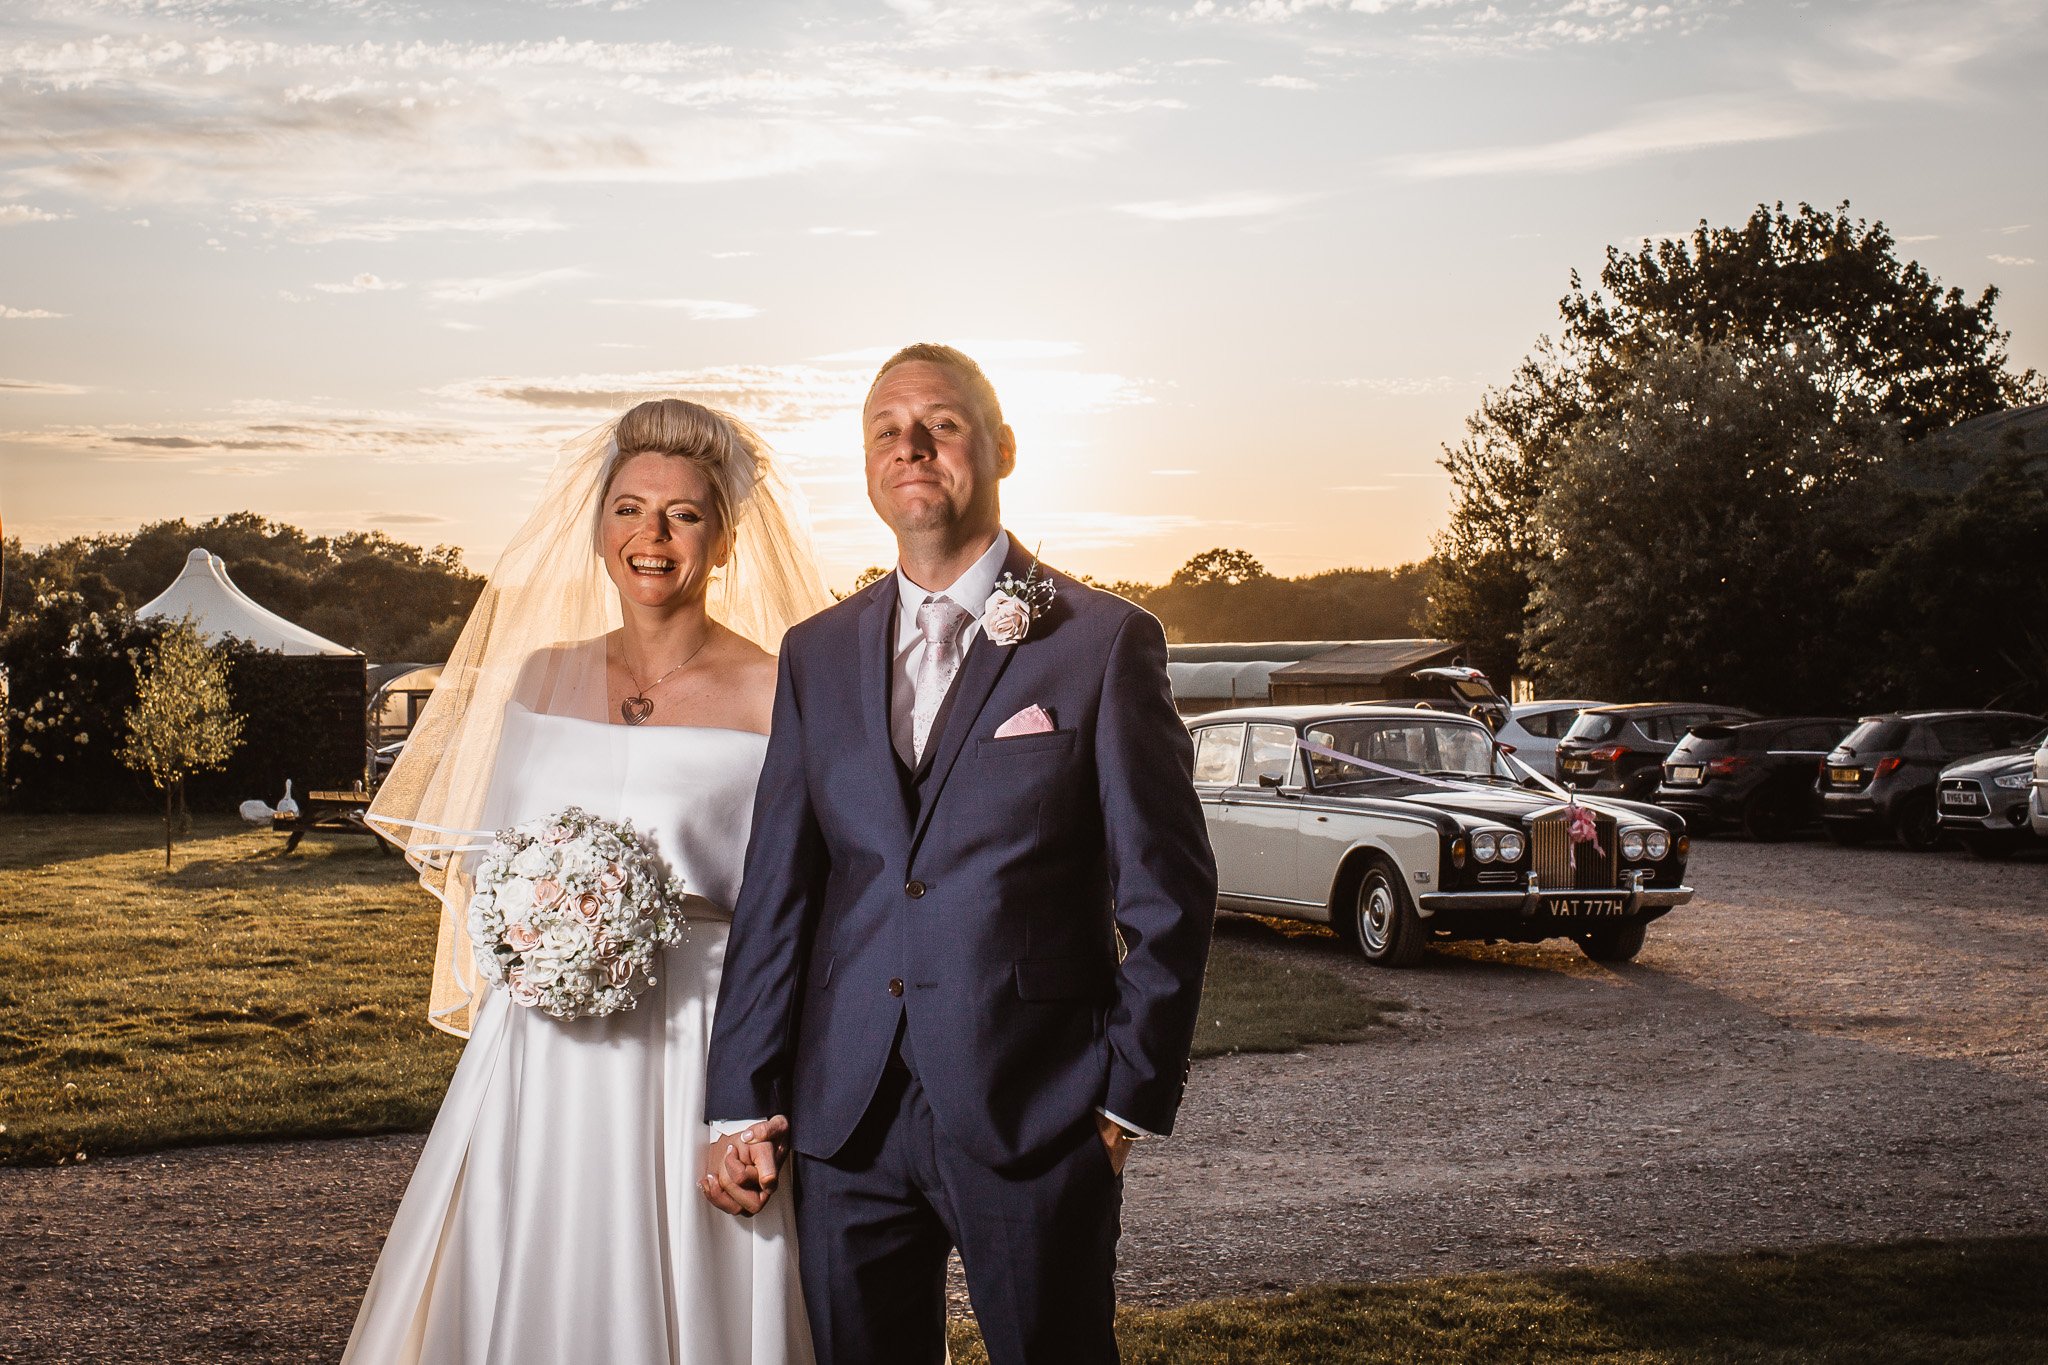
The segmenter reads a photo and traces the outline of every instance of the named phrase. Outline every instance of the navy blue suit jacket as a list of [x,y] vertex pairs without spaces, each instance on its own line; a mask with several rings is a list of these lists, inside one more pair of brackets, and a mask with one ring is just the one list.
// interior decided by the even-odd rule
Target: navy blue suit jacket
[[[942,1130],[989,1167],[1012,1167],[1071,1133],[1098,1106],[1155,1133],[1170,1132],[1183,1091],[1215,909],[1215,869],[1191,775],[1191,742],[1171,703],[1162,627],[1139,607],[1041,568],[1058,593],[1023,643],[1003,648],[978,635],[967,651],[918,775],[906,774],[890,743],[889,702],[897,591],[893,574],[798,626],[785,637],[770,736],[708,1054],[707,1121],[789,1114],[798,1152],[828,1159],[847,1141],[877,1091],[901,1019],[917,1073]],[[997,739],[994,730],[1034,703],[1053,715],[1053,732]],[[1022,579],[1033,561],[1013,538],[1006,568]]]

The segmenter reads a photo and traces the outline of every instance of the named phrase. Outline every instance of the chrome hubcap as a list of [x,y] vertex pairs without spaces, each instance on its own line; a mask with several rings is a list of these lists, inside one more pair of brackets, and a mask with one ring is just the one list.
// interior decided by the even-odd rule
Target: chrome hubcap
[[1393,901],[1389,888],[1376,877],[1365,889],[1362,896],[1359,919],[1361,936],[1368,951],[1377,954],[1385,951],[1388,946],[1393,918]]

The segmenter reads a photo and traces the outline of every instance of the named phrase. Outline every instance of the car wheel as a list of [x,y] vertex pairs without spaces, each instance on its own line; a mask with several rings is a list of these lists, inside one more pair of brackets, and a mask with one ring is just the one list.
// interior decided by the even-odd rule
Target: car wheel
[[1354,903],[1344,916],[1347,934],[1366,960],[1382,967],[1399,968],[1413,965],[1421,954],[1425,932],[1405,887],[1380,863],[1369,865],[1358,886]]
[[1894,817],[1894,833],[1901,846],[1914,851],[1926,851],[1935,848],[1942,840],[1944,832],[1940,828],[1934,802],[1930,796],[1916,796],[1901,802]]
[[1966,849],[1976,858],[1995,861],[2011,857],[2017,850],[2019,841],[2017,837],[1994,832],[1981,833],[1965,833],[1958,836]]
[[1740,822],[1746,837],[1759,842],[1773,842],[1787,837],[1795,827],[1796,817],[1791,802],[1785,794],[1768,788],[1751,795],[1740,813]]
[[1587,957],[1600,962],[1619,963],[1632,961],[1644,946],[1646,935],[1646,923],[1639,921],[1599,926],[1583,931],[1577,939]]
[[1844,847],[1854,847],[1863,845],[1868,841],[1869,831],[1864,825],[1841,820],[1829,820],[1824,822],[1824,829],[1829,840],[1836,845]]

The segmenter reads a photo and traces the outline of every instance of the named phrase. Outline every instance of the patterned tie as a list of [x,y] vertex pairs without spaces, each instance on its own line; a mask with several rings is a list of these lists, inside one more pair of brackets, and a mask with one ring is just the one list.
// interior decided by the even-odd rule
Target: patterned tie
[[968,611],[943,596],[929,596],[919,608],[916,619],[926,645],[915,676],[912,721],[913,766],[921,762],[935,720],[962,661],[959,640],[962,627],[972,619]]

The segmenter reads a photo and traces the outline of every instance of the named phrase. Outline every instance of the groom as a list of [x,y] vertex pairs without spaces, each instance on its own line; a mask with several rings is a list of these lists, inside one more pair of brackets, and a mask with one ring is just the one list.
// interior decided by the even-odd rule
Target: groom
[[898,537],[898,571],[790,631],[782,648],[774,718],[710,1044],[706,1118],[714,1127],[704,1194],[728,1212],[751,1212],[773,1193],[783,1134],[793,1146],[802,1281],[822,1365],[910,1365],[943,1360],[947,1256],[957,1246],[991,1362],[1115,1362],[1113,1279],[1124,1165],[1132,1142],[1170,1132],[1184,1086],[1214,911],[1215,869],[1190,777],[1191,743],[1170,701],[1162,627],[1140,608],[1047,570],[1001,528],[998,484],[1015,468],[1015,438],[980,367],[950,346],[911,345],[883,365],[863,409],[869,500]]

